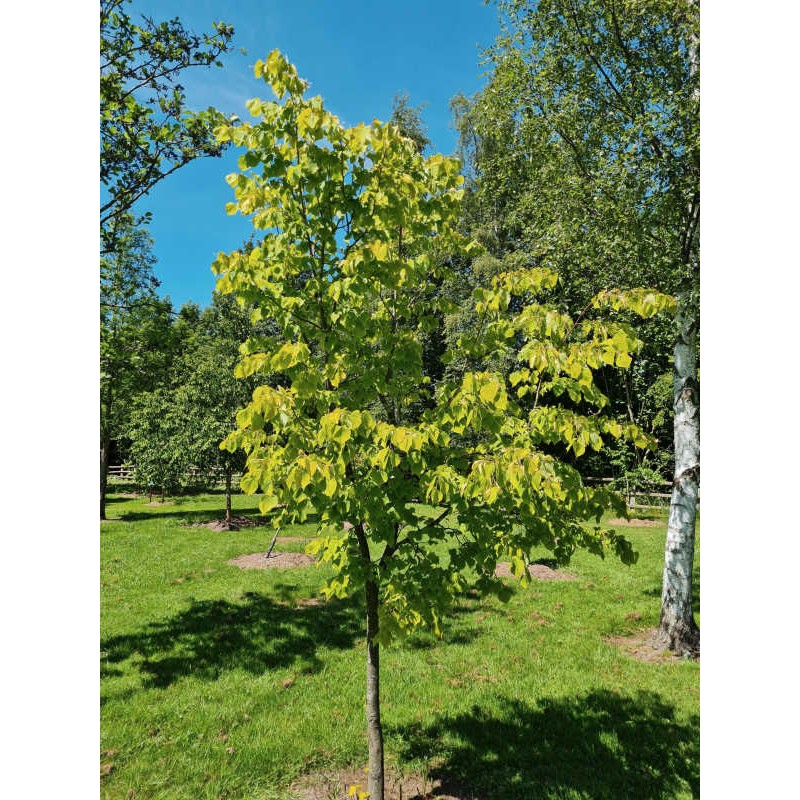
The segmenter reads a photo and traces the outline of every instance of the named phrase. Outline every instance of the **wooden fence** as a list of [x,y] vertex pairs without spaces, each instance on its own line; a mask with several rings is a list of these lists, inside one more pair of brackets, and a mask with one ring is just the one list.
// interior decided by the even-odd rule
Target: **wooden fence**
[[[624,497],[629,508],[660,508],[667,507],[670,501],[672,484],[666,481],[661,483],[649,485],[645,487],[626,487],[618,491]],[[203,472],[195,469],[188,470],[184,477],[184,482],[213,486],[224,484],[226,474],[221,470]],[[121,482],[135,482],[135,467],[130,464],[122,464],[108,466],[108,477]],[[614,479],[589,477],[585,479],[586,483],[593,485],[610,484]],[[232,477],[232,488],[238,489],[241,475],[236,473]]]
[[[673,484],[669,481],[649,484],[643,486],[626,486],[617,489],[618,493],[624,497],[629,508],[665,508],[669,506]],[[593,485],[604,484],[611,484],[615,479],[590,477],[584,479],[586,483]],[[698,507],[700,502],[700,497],[698,492]]]
[[[210,486],[225,485],[225,472],[221,470],[213,470],[203,471],[195,469],[188,469],[182,477],[184,483]],[[135,466],[131,464],[108,465],[108,478],[121,482],[136,482]],[[232,489],[238,489],[241,475],[233,472],[232,479]]]

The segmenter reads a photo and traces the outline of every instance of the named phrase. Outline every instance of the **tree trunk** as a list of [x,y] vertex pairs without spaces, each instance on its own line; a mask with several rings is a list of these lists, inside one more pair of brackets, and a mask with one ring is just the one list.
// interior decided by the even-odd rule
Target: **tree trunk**
[[367,627],[366,692],[366,712],[368,747],[368,791],[370,800],[384,800],[384,762],[383,739],[380,712],[379,667],[379,646],[375,638],[378,632],[379,622],[378,617],[379,595],[378,586],[373,573],[373,565],[363,522],[359,522],[351,528],[356,537],[363,566],[372,577],[368,578],[365,584]]
[[101,434],[100,453],[100,520],[106,520],[106,502],[107,480],[109,461],[110,440],[108,436]]
[[699,654],[700,633],[694,618],[692,606],[692,576],[694,557],[696,511],[699,486],[700,452],[699,429],[699,385],[697,379],[697,360],[696,341],[698,326],[698,314],[685,294],[678,299],[678,338],[675,346],[674,369],[674,409],[675,475],[671,499],[665,552],[661,612],[658,635],[659,643],[678,653]]
[[231,488],[232,470],[228,467],[226,470],[225,493],[225,522],[230,526],[232,517],[231,512]]
[[378,589],[374,581],[370,580],[366,583],[367,619],[366,707],[369,760],[368,761],[368,789],[370,800],[384,800],[384,758],[382,728],[380,714],[379,669],[379,645],[374,639],[378,631]]
[[[657,639],[664,646],[678,653],[699,655],[700,633],[693,615],[692,575],[694,558],[696,513],[699,490],[700,446],[699,387],[697,371],[697,338],[699,331],[699,304],[696,295],[699,289],[699,266],[700,212],[699,181],[697,191],[688,205],[682,251],[687,271],[684,290],[678,297],[677,325],[678,333],[674,353],[674,411],[675,476],[671,496],[664,565],[661,612]],[[699,68],[699,38],[693,33],[688,52],[691,76],[696,78]],[[699,103],[699,85],[695,90],[695,97]],[[697,5],[697,0],[688,0],[689,6]]]

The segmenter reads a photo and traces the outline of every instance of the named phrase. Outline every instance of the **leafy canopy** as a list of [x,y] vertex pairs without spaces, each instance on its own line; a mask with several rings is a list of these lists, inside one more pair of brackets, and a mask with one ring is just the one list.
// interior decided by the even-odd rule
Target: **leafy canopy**
[[693,66],[693,51],[699,28],[699,2],[662,0],[626,2],[603,0],[497,0],[502,22],[501,34],[485,54],[489,72],[486,87],[471,99],[454,101],[462,147],[475,179],[469,205],[476,232],[495,252],[522,248],[542,264],[557,269],[570,295],[583,305],[600,286],[655,284],[665,291],[676,291],[685,275],[695,272],[699,239],[699,72]]
[[158,23],[145,16],[138,25],[124,9],[127,0],[102,0],[100,8],[100,42],[101,72],[100,85],[101,181],[104,193],[101,203],[101,229],[104,253],[114,249],[114,223],[162,179],[197,157],[220,155],[221,149],[211,133],[211,124],[219,115],[212,110],[196,113],[187,111],[180,76],[187,68],[220,65],[219,56],[229,49],[234,29],[224,23],[214,23],[214,34],[196,34],[186,29],[178,18]]
[[577,471],[561,461],[558,454],[601,448],[606,438],[627,437],[642,445],[647,439],[633,424],[624,426],[578,407],[600,411],[607,402],[593,380],[595,370],[610,363],[624,369],[639,343],[629,326],[602,318],[613,308],[650,315],[671,306],[671,298],[652,292],[605,292],[593,301],[598,317],[576,321],[536,303],[536,296],[554,285],[558,276],[548,269],[522,269],[499,276],[475,298],[481,329],[459,343],[482,358],[522,340],[519,369],[508,380],[498,372],[469,372],[457,381],[442,381],[427,408],[411,419],[400,413],[429,392],[424,380],[421,338],[453,306],[432,288],[450,273],[450,255],[470,256],[478,248],[456,232],[462,181],[457,161],[437,155],[426,158],[394,125],[377,122],[345,128],[318,97],[305,97],[307,85],[279,51],[254,66],[281,102],[249,100],[255,124],[220,125],[217,138],[248,148],[239,161],[241,172],[227,177],[236,195],[228,212],[248,214],[264,239],[250,252],[221,253],[215,263],[219,292],[234,293],[255,307],[254,316],[272,317],[281,333],[276,341],[253,337],[244,345],[238,375],[282,374],[283,385],[258,387],[222,446],[249,454],[242,489],[263,494],[260,509],[273,512],[276,527],[316,515],[318,534],[308,548],[336,569],[326,593],[342,596],[376,585],[379,591],[380,643],[425,624],[439,631],[439,620],[454,595],[472,584],[484,590],[507,593],[493,574],[498,559],[508,559],[523,582],[531,549],[544,544],[565,562],[579,545],[601,554],[608,545],[627,563],[636,558],[628,542],[611,531],[580,525],[610,507],[625,513],[614,494],[584,486]]
[[120,434],[127,407],[137,393],[154,389],[166,376],[174,347],[174,336],[171,326],[172,307],[169,299],[160,299],[155,292],[159,284],[153,273],[152,239],[144,229],[136,227],[131,214],[125,214],[114,224],[117,247],[101,258],[100,315],[100,378],[101,436],[106,439]]

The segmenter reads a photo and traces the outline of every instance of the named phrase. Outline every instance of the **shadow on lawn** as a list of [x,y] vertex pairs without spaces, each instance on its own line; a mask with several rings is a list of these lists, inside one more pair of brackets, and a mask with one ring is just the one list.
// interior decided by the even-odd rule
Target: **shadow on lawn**
[[152,623],[138,633],[111,637],[101,643],[106,665],[117,663],[136,655],[142,659],[134,664],[142,674],[144,686],[166,687],[182,677],[192,676],[214,681],[225,670],[243,669],[255,674],[282,667],[293,667],[299,671],[314,672],[323,667],[316,650],[321,646],[332,648],[350,648],[362,631],[362,615],[357,604],[333,601],[321,606],[291,607],[250,591],[239,604],[223,600],[194,601],[188,609],[165,621]]
[[[160,519],[167,519],[179,517],[182,524],[189,524],[197,522],[208,522],[225,519],[224,503],[219,509],[191,510],[184,506],[177,505],[173,506],[166,506],[150,511],[119,511],[118,521],[131,522]],[[256,510],[233,510],[233,516],[245,516],[255,522],[259,526],[269,525],[270,520]]]
[[677,722],[674,709],[654,693],[641,692],[633,696],[622,696],[601,689],[582,697],[563,699],[544,699],[535,707],[517,699],[501,698],[501,712],[489,712],[475,706],[470,713],[443,717],[426,729],[410,726],[391,731],[405,743],[401,758],[429,761],[439,753],[444,757],[430,773],[431,780],[441,780],[440,792],[477,800],[521,798],[532,800],[548,798],[579,797],[595,800],[630,798],[637,800],[665,800],[688,788],[693,797],[699,797],[699,719],[695,716],[688,722]]

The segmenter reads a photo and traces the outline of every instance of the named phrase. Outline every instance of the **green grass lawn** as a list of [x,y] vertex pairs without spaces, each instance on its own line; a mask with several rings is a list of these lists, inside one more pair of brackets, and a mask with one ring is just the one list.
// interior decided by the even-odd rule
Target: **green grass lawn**
[[[221,495],[176,498],[174,505],[148,506],[147,500],[111,495],[101,533],[101,798],[154,798],[280,800],[290,797],[289,785],[303,774],[365,766],[363,611],[356,600],[311,605],[328,573],[326,568],[245,571],[225,564],[232,557],[268,549],[273,529],[260,527],[220,533],[188,524],[221,516]],[[655,527],[625,528],[641,557],[634,567],[579,553],[567,569],[578,576],[574,581],[535,581],[526,589],[516,588],[509,603],[465,597],[450,620],[442,641],[423,633],[381,652],[382,712],[389,771],[426,774],[480,798],[686,798],[699,796],[699,664],[695,662],[642,663],[603,641],[604,637],[658,624],[665,524]],[[234,496],[234,512],[258,518],[256,498]],[[312,526],[300,526],[282,535],[309,536]],[[283,544],[279,549],[303,551],[303,542]]]

